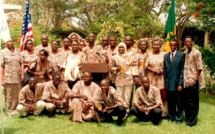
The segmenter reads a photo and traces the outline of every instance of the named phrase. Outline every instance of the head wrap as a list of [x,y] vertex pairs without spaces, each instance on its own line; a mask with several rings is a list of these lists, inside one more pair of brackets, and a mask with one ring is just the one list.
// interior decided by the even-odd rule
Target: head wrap
[[120,42],[117,47],[120,48],[118,47],[123,46],[125,49],[124,55],[127,51],[127,47],[125,43],[124,42]]

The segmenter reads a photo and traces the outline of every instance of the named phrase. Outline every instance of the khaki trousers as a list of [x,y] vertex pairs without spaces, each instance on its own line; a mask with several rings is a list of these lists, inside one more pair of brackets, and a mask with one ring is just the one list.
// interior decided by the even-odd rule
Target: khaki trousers
[[[42,112],[46,105],[47,104],[43,101],[37,101],[35,106],[34,109],[34,115],[38,115]],[[16,109],[19,113],[21,116],[26,116],[28,112],[28,109],[24,106],[20,104],[19,104]]]
[[117,91],[123,102],[123,106],[126,108],[126,112],[129,113],[130,109],[131,94],[132,94],[133,85],[127,85],[125,86],[116,86],[117,90]]
[[16,108],[18,104],[18,100],[19,92],[21,88],[21,84],[20,83],[16,83],[12,84],[6,83],[5,86],[4,93],[5,99],[6,109],[6,113],[8,116],[12,116],[13,115],[16,113]]

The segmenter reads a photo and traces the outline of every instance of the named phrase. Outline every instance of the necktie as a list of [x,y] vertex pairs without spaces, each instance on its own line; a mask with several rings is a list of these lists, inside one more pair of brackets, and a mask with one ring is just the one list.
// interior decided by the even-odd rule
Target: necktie
[[171,54],[171,63],[173,61],[174,57],[173,51]]

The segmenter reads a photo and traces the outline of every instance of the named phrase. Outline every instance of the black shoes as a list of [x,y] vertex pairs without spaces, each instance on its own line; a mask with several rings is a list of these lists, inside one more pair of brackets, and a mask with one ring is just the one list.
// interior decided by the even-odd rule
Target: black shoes
[[123,124],[123,119],[122,118],[118,118],[117,121],[117,125],[120,126]]

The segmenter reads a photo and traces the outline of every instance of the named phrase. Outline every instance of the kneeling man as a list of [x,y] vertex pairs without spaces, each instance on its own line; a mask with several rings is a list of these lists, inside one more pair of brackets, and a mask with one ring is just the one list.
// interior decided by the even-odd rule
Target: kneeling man
[[101,91],[101,90],[99,86],[96,83],[92,82],[92,73],[88,72],[84,72],[83,76],[83,80],[77,82],[73,87],[72,92],[70,96],[71,97],[70,108],[71,113],[72,111],[72,115],[69,119],[74,122],[81,122],[95,120],[99,122],[101,121],[96,111],[95,110],[96,105],[97,105],[99,100],[101,100],[101,95],[100,97]]
[[151,120],[154,125],[157,125],[159,122],[161,118],[162,111],[160,107],[162,103],[161,99],[160,90],[157,88],[151,85],[150,84],[149,78],[147,76],[143,76],[142,81],[142,86],[137,89],[135,94],[134,101],[134,105],[131,109],[131,113],[135,115],[140,121],[146,121]]
[[55,73],[54,75],[53,73],[53,80],[45,83],[46,84],[44,88],[43,97],[42,95],[42,100],[46,102],[46,110],[50,116],[54,114],[54,112],[65,114],[68,110],[69,95],[70,89],[67,84],[68,83],[64,82],[61,78],[61,75],[59,73]]
[[101,103],[97,110],[102,112],[98,112],[101,117],[103,122],[111,122],[113,121],[112,116],[118,116],[117,123],[118,126],[121,126],[123,122],[123,117],[125,116],[126,112],[125,107],[122,106],[122,102],[123,103],[120,97],[119,96],[118,92],[114,88],[109,85],[109,80],[105,79],[103,79],[100,84],[101,89],[102,91],[101,96],[102,98]]
[[29,80],[28,85],[27,85],[20,90],[19,95],[19,103],[17,107],[17,110],[22,117],[26,116],[27,114],[31,114],[38,115],[42,112],[45,107],[45,102],[41,101],[42,94],[43,92],[44,84],[40,83],[37,84],[36,78],[35,77],[31,77]]

